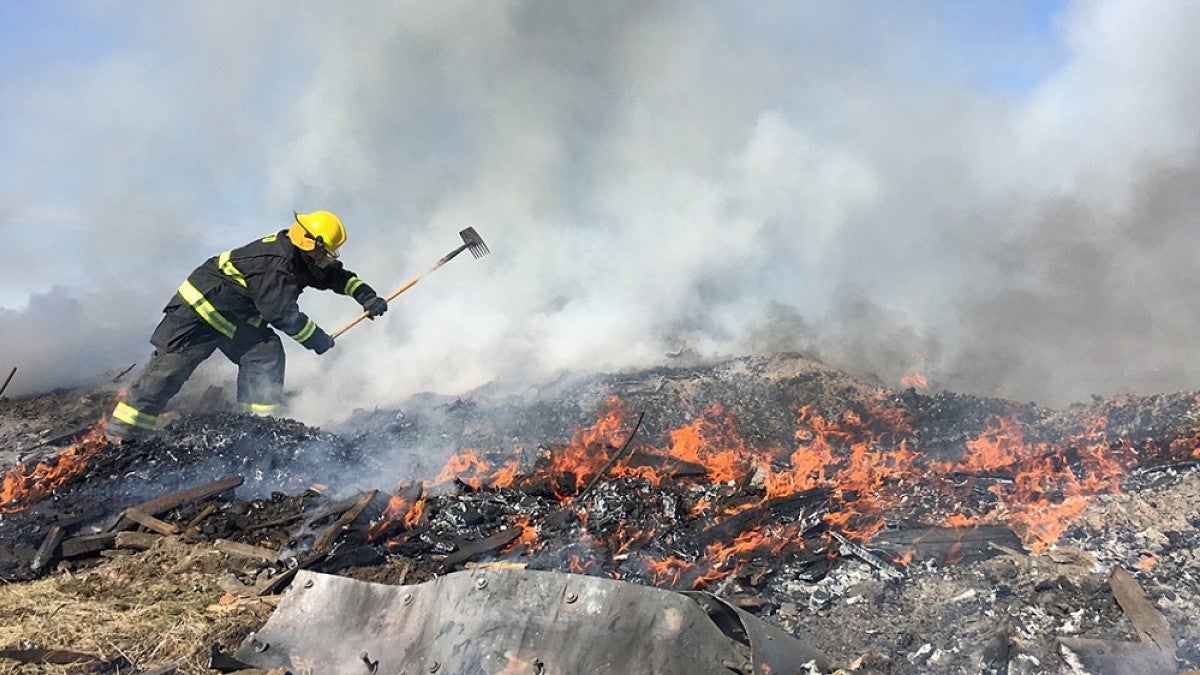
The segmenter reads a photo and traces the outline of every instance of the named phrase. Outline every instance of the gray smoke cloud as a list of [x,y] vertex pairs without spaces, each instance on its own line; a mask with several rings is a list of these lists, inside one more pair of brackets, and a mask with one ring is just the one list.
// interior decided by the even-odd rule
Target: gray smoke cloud
[[[351,229],[343,260],[384,295],[458,245],[458,229],[474,225],[494,252],[480,261],[460,257],[398,298],[386,318],[350,330],[324,358],[288,345],[293,415],[318,424],[424,392],[457,393],[495,381],[522,387],[561,370],[607,370],[659,364],[683,347],[705,357],[797,348],[889,386],[916,365],[935,388],[1061,404],[1100,394],[1191,389],[1200,374],[1195,251],[1200,87],[1200,3],[1094,0],[1066,3],[1054,20],[1062,58],[1012,54],[1027,45],[987,41],[971,50],[950,46],[935,4],[822,3],[504,2],[102,4],[78,9],[109,41],[99,57],[7,75],[2,150],[13,167],[0,189],[0,227],[28,241],[0,272],[0,367],[20,366],[9,395],[43,392],[145,360],[156,315],[182,277],[205,258],[287,225],[291,210],[335,210]],[[329,331],[355,316],[357,307],[345,298],[309,291],[301,305]],[[980,74],[1022,57],[1045,72],[1028,86],[996,86]],[[211,363],[203,375],[231,383],[232,365]]]

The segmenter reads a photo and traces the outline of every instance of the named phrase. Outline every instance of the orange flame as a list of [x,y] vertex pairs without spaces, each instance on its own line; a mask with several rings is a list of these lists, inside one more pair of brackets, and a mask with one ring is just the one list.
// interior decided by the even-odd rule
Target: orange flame
[[667,452],[673,458],[705,466],[709,480],[716,483],[740,480],[746,476],[751,466],[744,440],[738,436],[733,418],[718,404],[714,404],[701,417],[669,434],[670,442]]
[[521,534],[501,550],[501,553],[507,553],[520,546],[525,546],[528,550],[533,550],[539,547],[538,532],[536,528],[528,517],[521,517],[515,519],[512,526],[521,529]]
[[[1136,450],[1128,440],[1111,440],[1105,415],[1095,415],[1085,429],[1056,442],[1033,438],[1014,415],[997,416],[977,436],[965,441],[957,461],[938,461],[916,453],[913,426],[903,410],[875,401],[834,417],[825,417],[810,403],[796,410],[795,446],[751,449],[738,431],[732,415],[715,403],[697,418],[642,444],[610,466],[606,465],[628,435],[625,403],[611,396],[593,425],[576,428],[569,442],[554,449],[537,476],[517,477],[517,459],[493,467],[472,449],[464,449],[450,459],[435,480],[440,483],[456,479],[473,489],[519,485],[526,481],[548,481],[557,498],[576,511],[585,534],[615,557],[640,559],[654,582],[673,586],[685,580],[696,588],[726,577],[752,559],[778,555],[790,546],[804,546],[799,523],[772,523],[732,535],[732,540],[715,542],[692,560],[671,553],[655,557],[641,553],[659,537],[653,528],[623,522],[599,524],[604,534],[589,532],[588,511],[570,500],[603,469],[612,478],[649,481],[682,480],[674,476],[682,469],[695,480],[717,484],[742,484],[753,472],[763,489],[762,501],[731,503],[717,492],[703,491],[669,517],[715,522],[768,502],[817,489],[832,506],[822,517],[826,525],[859,542],[870,542],[889,516],[911,517],[914,490],[923,491],[922,512],[916,515],[929,524],[965,529],[998,522],[1010,526],[1035,553],[1054,543],[1097,494],[1117,493],[1130,468],[1148,457],[1200,458],[1200,429]],[[524,521],[520,544],[537,545],[538,526]],[[571,571],[588,572],[600,561],[573,559]],[[420,516],[419,504],[388,515]],[[894,558],[901,565],[912,561],[912,551]],[[979,500],[977,491],[984,483],[991,499]]]
[[1110,445],[1106,439],[1107,418],[1098,415],[1090,428],[1055,446],[1043,441],[1027,442],[1019,424],[1013,419],[999,418],[977,438],[966,443],[968,455],[950,469],[969,474],[1005,469],[1014,473],[1012,486],[992,485],[989,489],[999,498],[1008,522],[1016,528],[1027,546],[1034,552],[1043,551],[1056,541],[1075,519],[1081,515],[1094,496],[1104,493],[1120,493],[1120,483],[1132,465],[1131,448],[1127,442]]
[[883,486],[888,482],[913,472],[915,456],[908,448],[906,438],[912,428],[902,411],[882,408],[872,404],[862,413],[848,412],[839,420],[827,420],[815,411],[811,404],[800,409],[796,437],[802,443],[790,457],[791,469],[773,470],[769,467],[766,483],[768,497],[781,497],[816,488],[831,488],[842,509],[825,515],[826,522],[856,539],[866,541],[883,527],[883,515],[891,503]]
[[919,390],[924,390],[928,389],[928,381],[919,371],[918,366],[911,366],[899,380],[900,387],[905,389],[912,388]]
[[39,462],[30,469],[23,463],[6,471],[0,489],[0,514],[23,511],[39,500],[53,494],[59,487],[85,470],[89,459],[98,452],[109,445],[104,435],[105,424],[103,420],[69,446],[62,448],[57,456],[48,462]]
[[573,488],[569,494],[558,493],[556,488],[556,497],[563,501],[581,490],[606,464],[613,449],[621,447],[624,440],[620,434],[626,415],[625,404],[618,397],[609,397],[605,402],[605,411],[594,425],[586,429],[578,428],[567,446],[553,453],[546,470],[553,477],[567,478],[573,476]]

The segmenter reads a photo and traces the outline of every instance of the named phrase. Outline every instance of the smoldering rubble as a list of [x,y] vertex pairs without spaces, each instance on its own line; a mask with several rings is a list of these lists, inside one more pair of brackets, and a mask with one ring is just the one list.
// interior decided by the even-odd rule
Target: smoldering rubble
[[[76,392],[3,403],[3,437],[19,454],[6,471],[0,502],[0,575],[14,584],[94,570],[119,558],[158,555],[173,549],[219,553],[236,598],[286,598],[297,576],[326,574],[391,585],[415,585],[468,569],[541,571],[606,579],[674,593],[702,593],[788,634],[821,657],[806,667],[849,672],[1099,672],[1136,663],[1148,673],[1200,667],[1196,614],[1200,614],[1200,522],[1191,506],[1200,492],[1200,400],[1195,392],[1102,398],[1066,410],[962,394],[881,388],[792,353],[625,373],[565,375],[519,396],[416,397],[399,409],[360,411],[337,427],[318,429],[291,420],[254,418],[225,411],[219,401],[181,415],[143,442],[110,447],[93,428],[67,429],[110,401],[102,392]],[[250,614],[239,631],[193,648],[191,667],[210,673],[264,628],[262,614]],[[71,645],[38,644],[40,651],[69,650]],[[38,642],[34,630],[13,640]]]

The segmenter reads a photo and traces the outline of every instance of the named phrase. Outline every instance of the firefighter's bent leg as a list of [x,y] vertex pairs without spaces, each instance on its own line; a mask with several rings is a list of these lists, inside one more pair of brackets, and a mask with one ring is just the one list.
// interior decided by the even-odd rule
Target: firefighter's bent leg
[[110,439],[119,440],[138,437],[153,429],[158,415],[196,369],[216,348],[216,334],[205,330],[192,330],[186,315],[182,317],[169,313],[158,326],[150,342],[157,348],[147,365],[142,369],[132,386],[127,398],[116,406],[107,424],[107,433]]
[[240,327],[226,355],[239,366],[237,397],[241,411],[260,416],[269,416],[276,412],[282,399],[285,365],[285,354],[280,338],[267,325],[256,328]]

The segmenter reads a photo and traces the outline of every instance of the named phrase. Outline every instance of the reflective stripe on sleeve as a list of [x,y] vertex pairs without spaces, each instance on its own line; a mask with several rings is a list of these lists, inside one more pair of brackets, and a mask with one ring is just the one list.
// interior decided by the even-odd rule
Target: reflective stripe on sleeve
[[139,428],[152,430],[157,422],[157,416],[142,412],[123,402],[119,402],[115,408],[112,415],[117,420]]
[[270,243],[275,242],[278,236],[278,233],[273,233],[261,239],[262,243]]
[[344,289],[344,294],[347,295],[352,296],[355,291],[365,283],[363,280],[356,276],[352,276],[347,282]]
[[246,287],[247,283],[243,275],[230,260],[232,251],[225,251],[218,258],[218,266],[226,275],[232,277],[241,287]]
[[178,289],[180,295],[206,322],[216,330],[232,340],[237,326],[219,313],[216,309],[190,281],[185,280]]
[[310,318],[302,329],[295,334],[290,336],[295,340],[302,343],[311,337],[315,333],[317,326],[315,322]]

